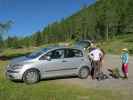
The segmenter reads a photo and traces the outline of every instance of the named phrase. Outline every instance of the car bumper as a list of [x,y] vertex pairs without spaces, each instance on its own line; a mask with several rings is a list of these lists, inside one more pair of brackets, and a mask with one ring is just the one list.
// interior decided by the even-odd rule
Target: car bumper
[[6,73],[6,77],[11,80],[22,80],[22,75],[19,71],[15,71],[7,70]]

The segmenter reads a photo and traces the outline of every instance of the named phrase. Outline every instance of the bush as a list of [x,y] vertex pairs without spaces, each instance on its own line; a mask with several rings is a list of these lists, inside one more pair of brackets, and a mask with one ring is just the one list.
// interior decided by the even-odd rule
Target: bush
[[114,68],[113,70],[112,68],[112,76],[115,78],[120,78],[120,72],[118,68]]
[[130,49],[129,50],[129,54],[133,54],[133,48],[132,48]]

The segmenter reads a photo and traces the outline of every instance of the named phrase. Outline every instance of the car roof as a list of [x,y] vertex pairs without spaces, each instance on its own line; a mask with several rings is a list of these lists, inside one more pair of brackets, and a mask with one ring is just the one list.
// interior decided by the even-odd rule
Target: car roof
[[91,40],[81,40],[78,42],[88,42],[92,43]]
[[44,50],[50,51],[48,50],[52,51],[50,50],[61,49],[77,49],[83,51],[83,49],[82,48],[74,47],[70,47],[62,46],[59,46],[55,47],[50,47],[42,48],[42,51],[46,51]]
[[57,47],[53,49],[74,49],[83,50],[81,48],[73,47]]

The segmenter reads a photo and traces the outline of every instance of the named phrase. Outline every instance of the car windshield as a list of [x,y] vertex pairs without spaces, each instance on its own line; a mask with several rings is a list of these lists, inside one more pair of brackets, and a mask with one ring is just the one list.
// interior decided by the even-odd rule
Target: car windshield
[[26,56],[26,57],[31,58],[36,58],[43,54],[43,53],[48,51],[50,49],[48,48],[44,48],[40,50],[32,53]]
[[86,41],[80,41],[76,43],[75,46],[81,48],[86,48],[90,46],[90,43]]

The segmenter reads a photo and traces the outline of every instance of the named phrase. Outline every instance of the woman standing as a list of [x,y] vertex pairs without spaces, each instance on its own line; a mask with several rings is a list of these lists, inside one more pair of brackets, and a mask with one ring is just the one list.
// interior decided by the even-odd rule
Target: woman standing
[[124,78],[128,78],[128,50],[129,49],[126,48],[122,49],[121,62],[122,60],[122,71],[124,75]]

